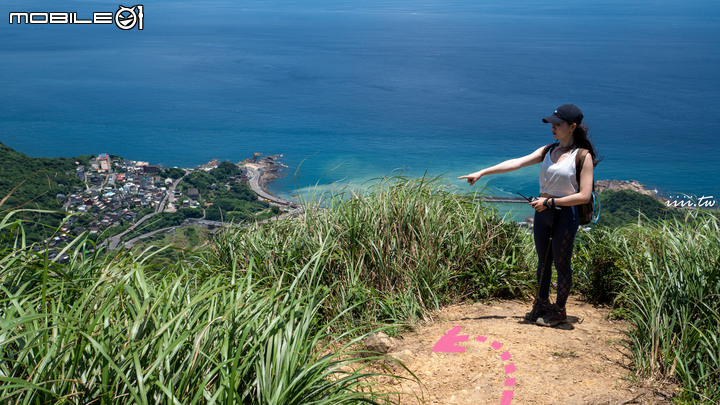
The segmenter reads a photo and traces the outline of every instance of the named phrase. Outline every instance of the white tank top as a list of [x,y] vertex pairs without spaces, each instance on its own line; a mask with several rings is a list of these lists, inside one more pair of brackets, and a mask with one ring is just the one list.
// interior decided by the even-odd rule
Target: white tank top
[[545,193],[557,197],[563,197],[572,194],[577,193],[579,189],[577,184],[575,163],[578,150],[576,147],[571,154],[558,163],[553,163],[550,156],[551,150],[546,154],[541,166],[539,178],[540,193]]

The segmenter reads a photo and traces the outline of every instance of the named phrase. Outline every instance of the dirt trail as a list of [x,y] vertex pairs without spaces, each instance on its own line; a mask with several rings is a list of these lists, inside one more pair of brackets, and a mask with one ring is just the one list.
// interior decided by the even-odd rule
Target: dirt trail
[[[608,311],[571,298],[567,305],[568,323],[556,328],[539,327],[526,321],[522,317],[529,309],[530,303],[515,301],[499,301],[489,304],[460,305],[447,307],[440,311],[432,322],[417,325],[414,331],[403,334],[402,339],[393,339],[389,355],[402,361],[425,385],[424,390],[411,381],[397,384],[391,388],[406,392],[413,392],[419,397],[404,396],[402,404],[595,404],[666,403],[665,394],[657,390],[639,387],[625,380],[628,376],[627,359],[622,355],[625,323],[608,320]],[[436,345],[440,339],[447,335],[445,344]],[[467,340],[455,343],[463,338],[455,336],[467,335]],[[395,371],[402,375],[401,369],[395,366]],[[463,352],[447,352],[454,349]]]

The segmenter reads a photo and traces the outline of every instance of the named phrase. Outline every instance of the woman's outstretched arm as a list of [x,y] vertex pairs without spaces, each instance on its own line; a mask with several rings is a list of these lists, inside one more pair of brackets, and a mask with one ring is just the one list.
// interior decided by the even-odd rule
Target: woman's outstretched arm
[[468,183],[472,185],[483,176],[487,175],[510,172],[528,166],[542,162],[542,153],[545,146],[542,146],[532,153],[522,157],[507,160],[498,164],[467,175],[458,177],[458,179],[467,179]]

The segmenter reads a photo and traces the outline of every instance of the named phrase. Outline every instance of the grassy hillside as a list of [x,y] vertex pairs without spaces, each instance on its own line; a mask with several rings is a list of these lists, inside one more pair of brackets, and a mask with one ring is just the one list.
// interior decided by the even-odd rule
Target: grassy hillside
[[24,208],[39,209],[59,209],[61,205],[55,196],[60,193],[65,194],[72,194],[73,187],[82,185],[75,172],[77,166],[75,162],[80,161],[85,165],[91,156],[82,156],[74,158],[33,158],[18,152],[0,143],[0,159],[3,163],[0,167],[0,200],[4,200],[0,208],[4,211],[10,209]]
[[683,216],[682,211],[669,208],[659,200],[653,197],[629,190],[621,190],[619,191],[609,190],[598,193],[602,208],[597,225],[613,228],[619,227],[639,222],[648,222],[661,220],[678,218]]
[[82,156],[74,158],[33,158],[15,151],[0,142],[0,201],[0,214],[4,214],[12,210],[29,209],[34,211],[20,211],[16,214],[27,220],[25,230],[29,238],[34,241],[42,240],[52,234],[64,216],[56,213],[36,211],[42,210],[59,211],[62,206],[62,201],[57,198],[58,194],[68,195],[72,193],[75,187],[83,185],[78,179],[75,171],[77,166],[75,162],[79,161],[86,164],[90,156]]
[[[433,179],[391,179],[379,183],[362,195],[335,195],[322,210],[307,206],[305,217],[224,232],[202,251],[187,251],[183,261],[154,265],[154,251],[87,254],[87,239],[80,238],[67,249],[73,259],[63,265],[47,259],[47,253],[22,245],[21,222],[9,216],[0,226],[4,239],[0,257],[0,323],[0,402],[55,403],[66,397],[78,402],[149,403],[181,403],[234,402],[272,404],[386,402],[394,398],[383,393],[391,388],[368,384],[364,370],[347,367],[357,359],[353,343],[385,324],[395,327],[418,320],[440,305],[492,297],[514,297],[531,294],[535,257],[531,235],[512,224],[501,223],[494,211],[469,195],[453,194]],[[683,400],[719,400],[720,370],[718,347],[720,332],[720,222],[714,217],[697,211],[680,220],[583,233],[576,250],[574,289],[590,300],[611,300],[629,323],[627,343],[637,377],[676,380],[683,388]]]

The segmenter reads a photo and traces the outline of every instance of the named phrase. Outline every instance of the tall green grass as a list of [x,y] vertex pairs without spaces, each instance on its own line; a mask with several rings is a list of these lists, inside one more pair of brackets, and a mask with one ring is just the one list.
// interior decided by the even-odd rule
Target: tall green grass
[[581,289],[591,301],[613,300],[620,312],[630,323],[628,347],[633,366],[638,375],[652,379],[677,381],[683,388],[682,398],[695,401],[719,401],[720,396],[720,222],[717,216],[700,211],[689,213],[684,219],[653,222],[610,230],[606,229],[585,236],[585,244],[579,248]]
[[156,259],[164,250],[107,252],[85,236],[76,239],[54,260],[44,246],[27,245],[22,221],[7,215],[0,225],[0,402],[18,404],[65,403],[245,403],[260,404],[385,403],[394,398],[370,378],[375,374],[366,369],[366,353],[357,352],[362,338],[378,330],[373,324],[412,321],[444,303],[494,295],[515,296],[521,294],[529,276],[525,263],[529,253],[526,233],[499,220],[494,212],[470,196],[453,194],[433,179],[406,180],[387,179],[361,195],[332,195],[327,209],[307,210],[302,217],[219,234],[206,253],[186,253],[183,260],[171,265]]
[[257,271],[248,277],[269,280],[301,278],[300,285],[312,284],[317,281],[298,274],[316,253],[323,257],[324,270],[320,283],[329,286],[327,315],[335,316],[352,307],[342,318],[352,325],[411,322],[448,303],[496,296],[517,297],[525,293],[532,277],[529,263],[534,260],[530,235],[513,224],[501,221],[493,209],[481,203],[472,195],[453,193],[437,178],[410,179],[395,177],[378,181],[360,193],[347,191],[330,195],[323,203],[326,209],[308,209],[298,220],[272,222],[250,230],[241,229],[226,233],[215,239],[212,252],[207,258],[208,266],[230,270],[252,268]]
[[[517,297],[533,290],[535,255],[531,236],[515,225],[502,222],[495,211],[476,200],[475,196],[451,192],[438,178],[406,179],[401,177],[378,181],[363,192],[331,194],[319,210],[310,203],[298,218],[230,230],[218,235],[204,252],[187,252],[174,264],[154,260],[163,251],[105,252],[83,236],[64,248],[70,259],[65,263],[49,257],[46,248],[26,244],[22,222],[9,213],[0,224],[0,401],[17,404],[66,403],[257,403],[261,404],[390,402],[391,396],[375,383],[356,349],[363,337],[376,330],[374,325],[411,323],[444,304],[493,297]],[[711,402],[720,399],[720,220],[698,211],[681,221],[665,221],[582,233],[576,244],[575,289],[592,302],[613,302],[628,322],[628,351],[636,374],[648,378],[679,381],[685,400]]]
[[[375,374],[364,370],[364,363],[355,348],[365,334],[354,329],[337,332],[336,320],[318,316],[326,298],[324,285],[305,283],[301,289],[296,282],[252,280],[253,267],[232,273],[204,266],[204,262],[161,269],[152,267],[152,252],[121,252],[113,256],[101,255],[85,237],[66,248],[71,258],[66,264],[49,259],[46,251],[23,244],[22,222],[4,221],[0,226],[0,234],[4,237],[0,259],[0,403],[22,404],[75,403],[191,404],[200,403],[295,404],[386,403],[391,397],[368,378]],[[321,279],[320,254],[297,272],[298,279]]]
[[[625,270],[631,286],[623,293],[623,299],[627,302],[629,317],[635,327],[630,334],[633,359],[635,365],[641,373],[652,376],[663,375],[675,377],[681,381],[688,397],[704,399],[720,399],[720,300],[720,223],[716,216],[699,214],[684,221],[664,222],[656,228],[647,230],[640,239],[643,250],[625,253],[643,262],[642,266],[632,264]],[[645,271],[638,272],[639,267]]]

